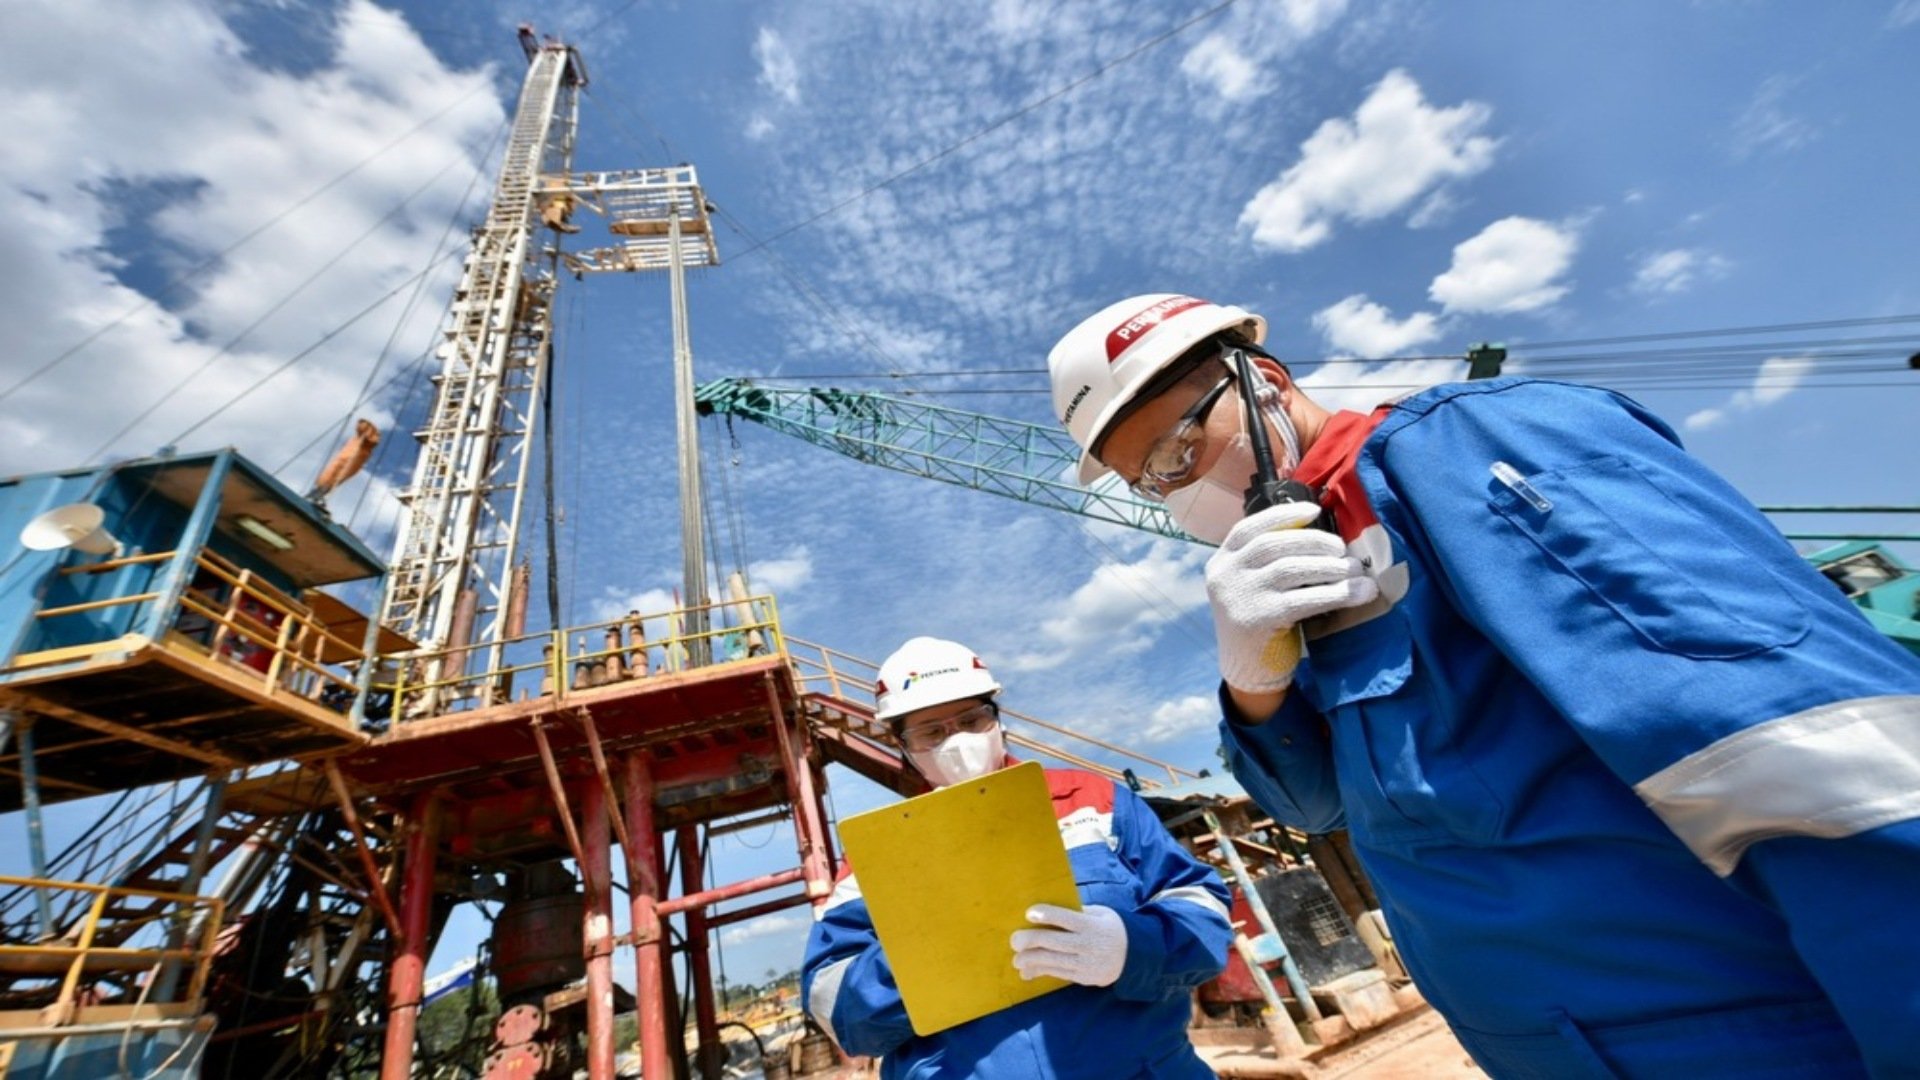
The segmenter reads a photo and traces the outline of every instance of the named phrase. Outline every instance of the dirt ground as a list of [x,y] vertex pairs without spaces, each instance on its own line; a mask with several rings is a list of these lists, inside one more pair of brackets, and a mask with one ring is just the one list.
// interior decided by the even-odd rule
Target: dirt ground
[[1364,1035],[1313,1061],[1307,1070],[1281,1064],[1265,1047],[1259,1052],[1222,1046],[1199,1047],[1204,1060],[1222,1077],[1247,1078],[1311,1077],[1315,1080],[1474,1080],[1485,1075],[1471,1060],[1436,1012],[1423,1007],[1412,1015]]
[[1453,1080],[1484,1076],[1435,1011],[1426,1010],[1412,1018],[1333,1054],[1318,1063],[1322,1080]]

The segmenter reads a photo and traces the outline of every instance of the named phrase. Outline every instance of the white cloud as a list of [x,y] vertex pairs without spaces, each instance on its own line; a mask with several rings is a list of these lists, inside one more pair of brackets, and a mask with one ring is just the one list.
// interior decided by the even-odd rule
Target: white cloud
[[1672,295],[1684,292],[1703,281],[1723,276],[1731,265],[1728,261],[1715,253],[1701,249],[1675,249],[1649,255],[1642,260],[1635,273],[1631,288],[1642,295]]
[[[12,436],[0,451],[0,473],[80,464],[115,432],[166,399],[104,452],[109,456],[147,453],[231,401],[238,404],[186,437],[185,452],[230,443],[301,488],[333,450],[330,430],[348,410],[390,333],[398,344],[382,375],[391,375],[433,339],[459,260],[444,261],[430,274],[412,317],[396,328],[405,293],[348,328],[347,319],[421,270],[481,169],[489,138],[504,118],[488,71],[454,72],[443,65],[400,16],[363,0],[347,3],[299,74],[258,66],[212,2],[102,0],[87,4],[15,4],[9,10],[9,28],[38,44],[0,68],[0,122],[20,143],[0,161],[0,212],[18,224],[8,235],[9,287],[0,291],[0,318],[10,329],[9,347],[0,357],[0,388],[12,385],[94,333],[100,336],[0,403],[0,423]],[[358,410],[402,444],[390,412],[404,386]],[[334,330],[337,335],[282,375],[275,370]],[[352,506],[358,486],[334,495],[335,507]]]
[[1307,37],[1325,30],[1344,13],[1348,5],[1348,0],[1283,0],[1280,6],[1283,17],[1294,33],[1302,37]]
[[747,575],[752,589],[755,593],[770,592],[782,597],[806,584],[813,577],[814,565],[810,550],[803,545],[790,550],[779,558],[750,562]]
[[1764,81],[1733,125],[1733,146],[1736,156],[1743,157],[1762,151],[1789,152],[1811,143],[1818,135],[1818,128],[1811,122],[1791,112],[1788,107],[1788,96],[1797,86],[1800,80],[1786,76],[1773,76]]
[[812,917],[805,911],[788,910],[756,918],[724,928],[720,935],[721,944],[726,947],[736,947],[758,938],[787,935],[802,936],[811,927]]
[[1411,391],[1458,380],[1464,375],[1464,369],[1459,360],[1403,361],[1368,365],[1358,364],[1339,364],[1318,367],[1300,376],[1300,385],[1317,404],[1332,410],[1369,411],[1380,403]]
[[1408,216],[1407,223],[1408,227],[1414,229],[1424,229],[1438,226],[1450,219],[1459,207],[1459,202],[1451,192],[1444,188],[1433,192],[1421,201],[1420,205]]
[[749,118],[747,123],[743,129],[743,135],[750,140],[761,140],[774,132],[775,126],[772,120],[763,113],[754,113]]
[[[591,622],[605,622],[633,612],[640,612],[643,616],[652,613],[673,611],[679,606],[674,592],[666,588],[651,588],[635,591],[606,586],[591,604]],[[647,633],[651,636],[665,633],[665,620],[648,620]]]
[[1260,69],[1240,48],[1237,42],[1221,34],[1211,34],[1193,47],[1182,59],[1181,69],[1190,79],[1207,85],[1227,101],[1241,101],[1257,96],[1261,89]]
[[770,27],[762,27],[757,35],[752,48],[754,57],[760,66],[758,78],[761,84],[789,105],[799,104],[800,98],[800,76],[798,66],[792,54],[779,34]]
[[1109,562],[1096,567],[1091,576],[1042,620],[1039,629],[1040,647],[1012,657],[1007,666],[1013,671],[1048,670],[1095,648],[1108,657],[1138,652],[1150,646],[1168,626],[1206,604],[1202,567],[1210,549],[1182,542],[1158,540],[1151,543],[1143,556],[1131,562]]
[[1162,744],[1195,734],[1213,731],[1220,717],[1219,706],[1214,694],[1196,694],[1159,704],[1149,716],[1146,726],[1136,736],[1149,744]]
[[1344,355],[1367,357],[1387,357],[1434,340],[1439,336],[1437,315],[1419,311],[1402,320],[1395,320],[1387,308],[1370,300],[1363,294],[1354,294],[1318,312],[1312,317],[1312,324],[1324,337],[1331,348]]
[[1239,220],[1257,246],[1285,252],[1300,252],[1329,240],[1338,221],[1369,222],[1399,211],[1447,183],[1475,175],[1491,165],[1498,141],[1481,133],[1491,117],[1491,108],[1473,101],[1446,109],[1427,106],[1417,82],[1403,70],[1394,70],[1376,86],[1350,119],[1327,119],[1301,146],[1301,159],[1258,192],[1244,207]]
[[1688,416],[1683,423],[1686,429],[1695,431],[1711,429],[1729,422],[1735,415],[1760,410],[1784,398],[1795,390],[1814,365],[1813,358],[1805,356],[1769,358],[1762,363],[1751,386],[1736,392],[1722,405],[1700,410]]
[[1451,268],[1434,279],[1428,293],[1450,313],[1513,313],[1537,310],[1555,303],[1570,290],[1556,281],[1569,268],[1579,245],[1578,228],[1570,224],[1556,224],[1515,216],[1496,221],[1475,236],[1455,246]]
[[1885,24],[1892,29],[1900,29],[1920,23],[1920,0],[1899,0],[1890,11]]
[[1242,104],[1270,94],[1279,83],[1275,75],[1285,59],[1296,52],[1303,43],[1330,28],[1346,10],[1348,0],[1286,0],[1282,3],[1243,4],[1229,11],[1209,33],[1182,55],[1180,71],[1195,85],[1204,88],[1228,105]]

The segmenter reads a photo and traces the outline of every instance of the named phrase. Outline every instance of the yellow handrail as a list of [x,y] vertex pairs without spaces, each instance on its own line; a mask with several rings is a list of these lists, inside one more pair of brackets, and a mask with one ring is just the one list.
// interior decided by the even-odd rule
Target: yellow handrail
[[[393,715],[400,721],[445,713],[447,704],[503,693],[515,676],[536,670],[544,674],[540,695],[565,699],[571,692],[606,684],[610,660],[620,659],[618,682],[643,677],[628,666],[631,657],[660,648],[667,661],[661,669],[646,664],[648,677],[657,672],[674,673],[688,669],[698,642],[715,643],[737,635],[743,643],[756,634],[762,641],[756,656],[787,657],[786,638],[780,627],[775,599],[770,594],[618,617],[556,630],[540,631],[496,642],[474,643],[393,656],[398,677],[377,687],[393,694]],[[681,630],[654,637],[628,632],[651,623],[686,626],[700,613],[738,616],[744,611],[749,617],[728,626],[718,617],[704,631]],[[466,670],[475,651],[493,652],[502,659],[478,672]],[[569,642],[589,634],[600,634],[603,641],[618,636],[618,643],[574,648]],[[507,653],[540,648],[539,660],[506,661]],[[712,668],[732,661],[712,656],[700,666]],[[580,673],[587,683],[575,688],[571,673]]]
[[[73,1023],[81,1007],[79,1000],[80,982],[92,958],[112,958],[117,969],[137,969],[173,961],[192,962],[193,972],[183,1001],[196,1000],[203,989],[224,915],[224,901],[216,897],[80,882],[0,875],[0,885],[91,894],[93,898],[78,926],[70,928],[64,936],[39,944],[0,944],[0,969],[11,959],[65,961],[57,998],[45,1011],[49,1027]],[[152,947],[94,944],[110,901],[117,897],[141,897],[159,899],[175,906],[179,918],[188,918],[190,910],[202,912],[198,944]],[[147,917],[142,922],[158,922],[158,917]]]

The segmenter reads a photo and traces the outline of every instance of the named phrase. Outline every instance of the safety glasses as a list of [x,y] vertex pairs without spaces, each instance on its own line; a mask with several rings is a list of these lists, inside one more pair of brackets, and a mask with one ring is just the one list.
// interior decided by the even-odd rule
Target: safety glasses
[[991,702],[982,702],[964,711],[941,720],[914,725],[903,730],[900,735],[902,744],[909,751],[928,751],[936,748],[952,733],[962,732],[976,734],[989,730],[998,720],[998,707]]
[[1207,415],[1234,379],[1231,371],[1193,404],[1170,429],[1152,443],[1143,461],[1141,476],[1128,484],[1130,489],[1137,497],[1154,502],[1163,502],[1171,490],[1191,475],[1205,440],[1205,422]]

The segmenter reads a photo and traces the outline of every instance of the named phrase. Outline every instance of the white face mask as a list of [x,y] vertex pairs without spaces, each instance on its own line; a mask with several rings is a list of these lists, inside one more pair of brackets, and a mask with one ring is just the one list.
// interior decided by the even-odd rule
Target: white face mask
[[913,751],[909,753],[910,760],[935,787],[950,786],[983,776],[998,769],[1004,762],[1005,756],[1002,728],[996,723],[990,730],[978,733],[955,732],[931,751]]
[[[1165,503],[1170,514],[1183,530],[1201,541],[1218,545],[1244,516],[1245,494],[1255,470],[1255,461],[1245,423],[1244,407],[1237,398],[1234,405],[1241,430],[1231,438],[1210,469],[1191,483],[1166,495]],[[1279,403],[1278,394],[1265,385],[1259,393],[1260,410],[1280,436],[1276,465],[1281,478],[1289,477],[1298,464],[1297,436],[1293,424]]]

